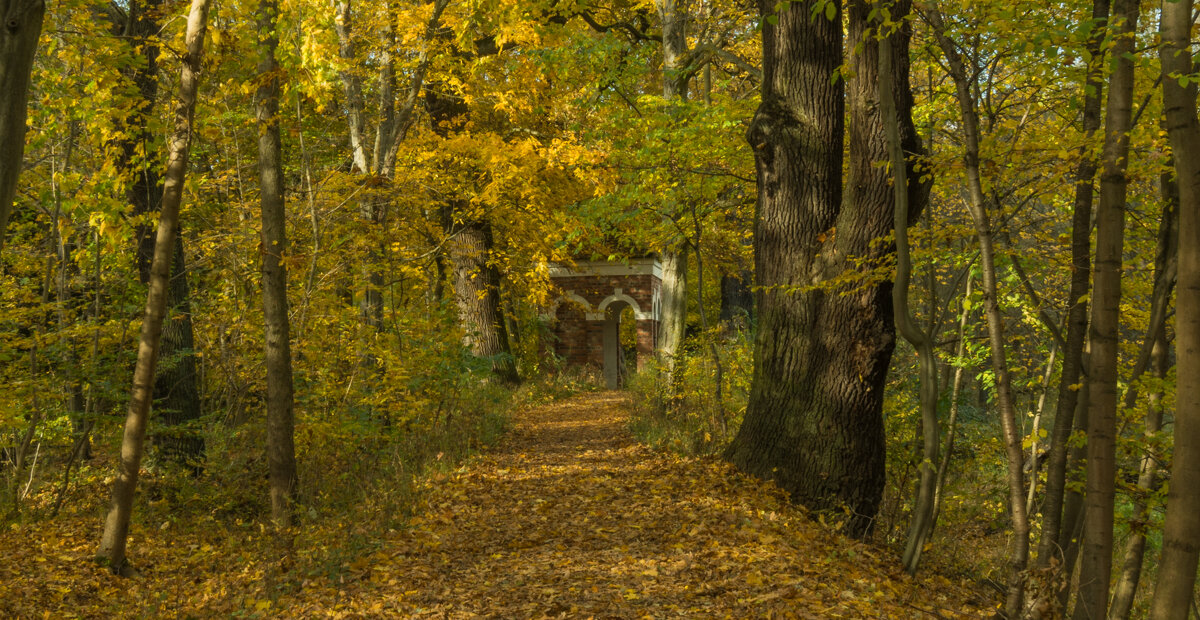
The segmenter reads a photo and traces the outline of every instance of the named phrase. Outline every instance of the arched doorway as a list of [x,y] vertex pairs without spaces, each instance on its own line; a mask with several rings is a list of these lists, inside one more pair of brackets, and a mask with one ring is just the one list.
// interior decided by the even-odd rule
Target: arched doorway
[[657,338],[661,267],[657,259],[650,257],[617,262],[601,261],[580,261],[570,266],[551,264],[548,273],[558,291],[545,315],[551,326],[554,343],[554,353],[568,365],[591,366],[601,371],[607,388],[619,388],[632,367],[641,368],[653,357]]
[[637,327],[635,310],[628,302],[618,301],[611,304],[606,308],[602,336],[603,358],[603,370],[606,386],[610,389],[616,389],[623,386],[631,369],[636,369],[640,360],[637,349]]

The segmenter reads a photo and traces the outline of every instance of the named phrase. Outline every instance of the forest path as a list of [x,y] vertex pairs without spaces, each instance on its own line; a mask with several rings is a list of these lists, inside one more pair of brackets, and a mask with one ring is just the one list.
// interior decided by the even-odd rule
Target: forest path
[[983,611],[963,605],[963,588],[935,575],[916,581],[902,574],[893,558],[880,559],[872,548],[849,541],[809,521],[769,486],[738,476],[724,463],[657,453],[633,441],[625,428],[629,403],[622,393],[586,394],[518,414],[514,427],[501,444],[461,469],[431,483],[423,512],[413,519],[412,528],[393,533],[374,554],[355,563],[352,575],[337,583],[313,583],[279,602],[289,615],[338,616],[362,617],[511,618],[773,617],[840,618],[980,617]]

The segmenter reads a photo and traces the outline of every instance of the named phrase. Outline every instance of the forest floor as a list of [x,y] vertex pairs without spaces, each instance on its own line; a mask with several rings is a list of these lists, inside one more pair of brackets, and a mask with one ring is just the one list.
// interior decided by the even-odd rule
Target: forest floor
[[[143,549],[137,578],[125,581],[86,561],[98,537],[99,520],[92,515],[82,533],[72,518],[48,531],[25,525],[0,534],[0,548],[8,558],[0,566],[0,616],[179,617],[657,618],[676,617],[758,618],[985,618],[992,603],[966,584],[938,575],[906,576],[889,552],[851,541],[809,519],[770,485],[738,475],[720,460],[684,458],[651,450],[633,440],[626,430],[627,397],[613,392],[586,394],[519,413],[503,442],[455,470],[431,476],[420,494],[420,505],[405,527],[391,529],[339,556],[312,552],[314,536],[351,537],[351,530],[329,529],[275,545],[288,550],[267,558],[238,556],[242,532],[209,531],[170,540],[170,532],[145,531],[130,549]],[[161,538],[152,561],[147,541]]]

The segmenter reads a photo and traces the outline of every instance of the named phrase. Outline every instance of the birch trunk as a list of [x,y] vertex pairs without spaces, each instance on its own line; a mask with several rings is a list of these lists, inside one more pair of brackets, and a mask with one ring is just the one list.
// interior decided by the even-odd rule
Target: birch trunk
[[[687,241],[681,238],[662,251],[661,316],[658,340],[658,351],[660,362],[667,370],[669,375],[673,372],[683,341],[686,329],[687,305]],[[686,36],[686,0],[655,0],[655,6],[662,25],[662,84],[663,98],[667,101],[685,101],[688,95],[687,80],[681,62],[687,53]],[[668,377],[667,384],[674,385],[673,381]]]

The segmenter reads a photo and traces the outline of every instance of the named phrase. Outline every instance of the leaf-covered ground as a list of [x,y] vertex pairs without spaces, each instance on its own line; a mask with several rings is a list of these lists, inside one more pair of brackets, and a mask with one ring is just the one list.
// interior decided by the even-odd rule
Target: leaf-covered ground
[[[501,445],[456,471],[428,478],[419,509],[407,525],[361,541],[364,523],[312,529],[284,541],[250,524],[231,527],[214,524],[175,538],[171,528],[142,532],[131,545],[140,573],[134,580],[119,580],[87,561],[98,538],[99,519],[66,518],[45,527],[22,525],[0,535],[0,547],[11,560],[0,564],[0,616],[175,617],[663,618],[672,617],[766,618],[973,618],[986,616],[990,604],[962,584],[934,575],[906,577],[885,551],[849,541],[810,521],[769,486],[736,474],[724,463],[658,454],[634,442],[625,430],[626,401],[617,393],[585,395],[522,413]],[[261,540],[275,539],[264,553]]]

